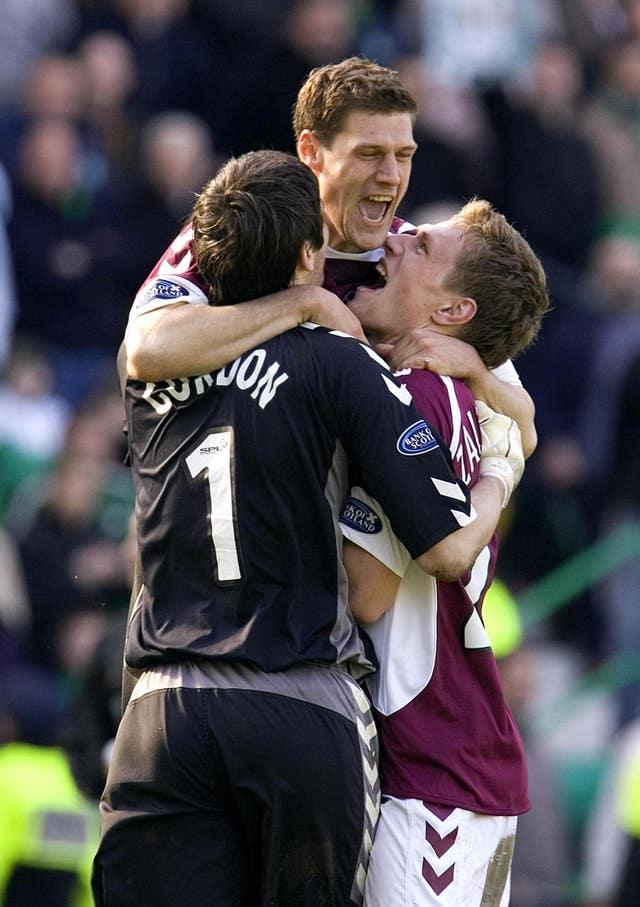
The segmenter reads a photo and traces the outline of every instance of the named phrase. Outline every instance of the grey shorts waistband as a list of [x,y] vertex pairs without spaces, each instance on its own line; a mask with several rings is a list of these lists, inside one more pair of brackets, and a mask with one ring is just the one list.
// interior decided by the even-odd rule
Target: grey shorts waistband
[[296,665],[283,671],[267,673],[249,664],[234,662],[204,662],[193,661],[158,665],[144,671],[138,680],[131,696],[130,704],[151,693],[178,688],[191,689],[230,690],[261,692],[285,696],[333,710],[350,719],[354,719],[354,705],[360,714],[366,714],[371,707],[367,697],[346,666],[317,662]]

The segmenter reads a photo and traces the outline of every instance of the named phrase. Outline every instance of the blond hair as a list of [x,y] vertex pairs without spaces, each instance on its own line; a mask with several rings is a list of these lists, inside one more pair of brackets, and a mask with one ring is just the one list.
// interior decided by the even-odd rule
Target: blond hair
[[465,236],[453,270],[445,286],[458,294],[473,298],[478,306],[474,318],[462,326],[456,336],[474,346],[487,366],[493,368],[516,356],[530,345],[537,336],[544,314],[550,309],[546,277],[542,264],[526,240],[488,201],[476,198],[470,201],[450,219],[465,229]]

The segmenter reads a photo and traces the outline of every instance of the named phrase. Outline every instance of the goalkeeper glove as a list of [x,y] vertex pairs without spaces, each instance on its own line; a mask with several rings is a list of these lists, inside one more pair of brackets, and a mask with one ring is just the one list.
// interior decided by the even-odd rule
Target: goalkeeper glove
[[482,401],[475,401],[481,430],[482,446],[480,469],[480,476],[492,476],[500,480],[504,491],[502,507],[506,507],[524,472],[524,459],[519,428],[516,422],[508,416],[495,412]]

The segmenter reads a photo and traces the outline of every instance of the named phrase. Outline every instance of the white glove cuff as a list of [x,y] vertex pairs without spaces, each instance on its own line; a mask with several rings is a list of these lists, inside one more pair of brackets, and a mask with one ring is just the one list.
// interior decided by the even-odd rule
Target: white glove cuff
[[480,471],[480,476],[493,476],[501,481],[504,491],[502,509],[505,509],[508,504],[513,491],[517,483],[515,472],[508,459],[501,457],[492,457],[490,456],[481,458]]

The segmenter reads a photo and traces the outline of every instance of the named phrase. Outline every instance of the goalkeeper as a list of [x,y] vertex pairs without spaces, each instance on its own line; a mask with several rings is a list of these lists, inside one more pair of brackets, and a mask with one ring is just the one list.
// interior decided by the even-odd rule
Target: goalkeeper
[[[365,907],[488,907],[506,907],[509,901],[510,871],[518,815],[528,810],[526,764],[520,735],[506,703],[494,655],[482,621],[482,600],[494,574],[498,542],[496,534],[467,575],[452,583],[423,574],[395,536],[381,507],[360,488],[354,487],[341,516],[352,611],[371,636],[381,667],[366,683],[376,714],[381,744],[380,774],[383,799],[366,885]],[[475,346],[488,368],[516,355],[535,338],[548,303],[545,275],[538,260],[521,235],[485,201],[473,200],[447,222],[419,228],[416,235],[389,236],[379,269],[387,282],[381,289],[360,289],[350,307],[375,345],[393,344],[396,337],[419,326],[442,332],[444,342],[465,341]],[[436,374],[428,369],[396,374],[409,388],[420,413],[445,441],[458,476],[470,487],[484,474],[496,475],[503,483],[505,507],[523,468],[517,425],[478,402],[477,411],[470,391],[463,382]]]

